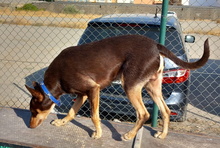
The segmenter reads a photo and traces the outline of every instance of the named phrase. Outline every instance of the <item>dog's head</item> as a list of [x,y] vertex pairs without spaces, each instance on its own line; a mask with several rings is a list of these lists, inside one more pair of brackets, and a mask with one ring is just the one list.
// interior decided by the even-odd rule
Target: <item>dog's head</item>
[[31,115],[30,124],[30,128],[35,128],[41,124],[47,117],[51,110],[54,108],[55,104],[49,99],[47,95],[45,95],[41,87],[37,82],[33,82],[34,89],[31,88],[26,85],[25,85],[28,90],[32,95],[32,98],[30,102],[30,109]]

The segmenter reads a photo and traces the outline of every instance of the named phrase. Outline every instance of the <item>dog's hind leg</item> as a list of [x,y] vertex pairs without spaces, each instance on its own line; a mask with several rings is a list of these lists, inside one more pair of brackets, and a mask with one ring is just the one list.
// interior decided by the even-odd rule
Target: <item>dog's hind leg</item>
[[54,120],[51,124],[56,126],[60,126],[64,125],[68,122],[74,119],[77,113],[80,108],[84,103],[86,101],[87,97],[86,95],[78,95],[78,98],[77,96],[76,100],[71,108],[68,113],[67,116],[62,119],[58,119]]
[[101,121],[100,123],[99,111],[100,93],[100,87],[97,83],[92,89],[90,89],[88,96],[88,100],[90,101],[91,113],[91,118],[96,130],[93,132],[92,137],[92,138],[97,139],[101,137],[102,136]]
[[137,85],[137,86],[130,88],[126,89],[126,87],[125,86],[125,91],[129,99],[136,111],[137,116],[137,120],[135,125],[132,130],[131,130],[127,133],[122,136],[122,139],[126,141],[126,140],[130,140],[134,138],[136,135],[138,131],[148,119],[149,119],[150,115],[146,109],[142,100],[142,97],[141,93],[142,89],[142,85]]
[[158,72],[156,77],[158,78],[154,80],[150,80],[145,87],[148,92],[152,98],[153,100],[157,105],[161,113],[163,122],[163,127],[162,132],[158,132],[153,136],[157,138],[163,139],[167,136],[169,123],[170,119],[170,110],[167,106],[163,98],[162,93],[162,72]]

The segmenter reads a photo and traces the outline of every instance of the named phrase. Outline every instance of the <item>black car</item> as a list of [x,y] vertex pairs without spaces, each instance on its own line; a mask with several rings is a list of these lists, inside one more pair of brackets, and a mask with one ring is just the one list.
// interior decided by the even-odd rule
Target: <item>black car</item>
[[[159,41],[160,27],[160,15],[156,15],[150,14],[146,15],[142,14],[114,14],[94,19],[89,22],[88,26],[79,40],[78,45],[84,44],[110,37],[123,35],[130,34],[137,34],[146,36],[158,42]],[[171,111],[171,120],[178,121],[184,121],[186,117],[186,110],[188,102],[188,92],[190,71],[180,68],[170,60],[165,58],[165,67],[163,75],[163,96],[167,104]],[[103,118],[107,116],[121,120],[128,120],[136,115],[135,111],[126,97],[125,93],[121,86],[120,81],[115,81],[110,86],[106,88],[101,91],[100,99],[100,112]],[[185,48],[184,42],[194,42],[195,37],[191,36],[187,36],[183,38],[181,27],[177,17],[171,16],[167,17],[166,32],[166,37],[165,46],[181,59],[188,62],[187,51]],[[142,92],[143,101],[149,112],[152,113],[153,106],[153,102],[150,97],[144,89]],[[88,106],[87,103],[84,108]]]

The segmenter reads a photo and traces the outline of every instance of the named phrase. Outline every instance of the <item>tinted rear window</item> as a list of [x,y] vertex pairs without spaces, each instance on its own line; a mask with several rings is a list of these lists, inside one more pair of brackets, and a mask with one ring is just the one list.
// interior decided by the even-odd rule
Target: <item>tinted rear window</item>
[[[118,24],[114,23],[114,24],[107,23],[103,24],[95,24],[89,25],[83,34],[78,44],[79,45],[96,41],[106,38],[116,36],[131,34],[137,34],[146,36],[158,42],[159,42],[159,38],[160,30],[159,26],[157,26],[151,25],[153,26],[134,24],[128,24],[122,23]],[[183,55],[184,53],[182,41],[181,37],[177,30],[173,28],[167,28],[166,37],[166,41],[165,46],[174,53],[178,56]]]

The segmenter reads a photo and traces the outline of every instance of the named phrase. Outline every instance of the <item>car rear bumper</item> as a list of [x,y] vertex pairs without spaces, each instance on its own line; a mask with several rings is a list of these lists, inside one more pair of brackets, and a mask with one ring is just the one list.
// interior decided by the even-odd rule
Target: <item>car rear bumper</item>
[[[100,103],[100,112],[105,112],[128,116],[136,116],[136,112],[135,110],[128,99],[124,96],[120,95],[118,96],[102,93],[100,97],[101,98]],[[173,120],[177,120],[181,118],[184,116],[186,107],[187,106],[186,96],[186,95],[180,92],[172,92],[169,98],[168,97],[165,101],[168,107],[170,108],[171,112],[170,119]],[[153,105],[153,101],[149,98],[144,98],[143,100],[144,104],[148,111],[151,115],[152,117]]]

